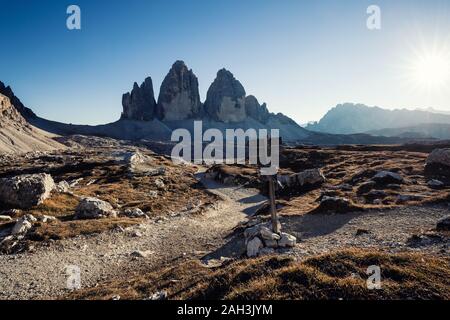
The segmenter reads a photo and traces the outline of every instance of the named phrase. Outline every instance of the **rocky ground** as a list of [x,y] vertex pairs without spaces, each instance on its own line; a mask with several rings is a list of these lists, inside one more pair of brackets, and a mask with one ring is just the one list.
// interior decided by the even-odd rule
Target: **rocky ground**
[[[406,265],[397,265],[396,258],[405,255],[412,265],[422,260],[423,273],[408,276],[408,282],[420,295],[397,290],[403,280],[397,276],[391,279],[395,284],[390,294],[371,297],[393,298],[402,295],[413,298],[445,298],[450,292],[449,284],[436,282],[437,276],[450,275],[449,256],[449,186],[446,151],[385,147],[375,150],[360,148],[322,148],[304,147],[290,148],[283,151],[277,196],[282,234],[276,234],[271,230],[266,195],[267,183],[258,178],[255,167],[247,166],[194,166],[187,164],[175,165],[165,156],[152,152],[142,144],[138,146],[115,140],[77,136],[61,140],[68,148],[62,151],[36,152],[23,155],[2,155],[0,167],[0,249],[0,299],[82,298],[135,298],[139,299],[203,297],[270,297],[270,293],[253,295],[243,289],[248,278],[239,276],[230,282],[226,293],[221,289],[208,296],[206,288],[224,274],[234,275],[236,270],[253,275],[260,282],[277,283],[285,278],[286,266],[306,272],[305,265],[291,265],[287,262],[273,262],[270,257],[279,255],[307,265],[319,255],[327,255],[328,262],[347,265],[353,258],[360,269],[377,253],[381,262],[398,271]],[[82,289],[72,293],[67,289],[68,269],[71,265],[80,268]],[[296,289],[297,295],[289,296],[278,286],[273,295],[280,298],[315,298],[317,293]],[[279,272],[281,278],[264,278],[258,268],[266,268],[268,264]],[[327,295],[322,298],[361,297],[360,290],[346,294],[340,286],[341,293]],[[427,284],[424,278],[427,272],[434,275],[428,292],[418,290]],[[350,277],[351,268],[345,271],[341,268],[332,277]],[[362,251],[347,251],[337,256],[335,252],[348,249]],[[247,262],[246,256],[261,256]],[[194,291],[192,285],[197,282],[200,289]],[[404,274],[414,271],[405,268]],[[157,283],[148,284],[150,278]]]

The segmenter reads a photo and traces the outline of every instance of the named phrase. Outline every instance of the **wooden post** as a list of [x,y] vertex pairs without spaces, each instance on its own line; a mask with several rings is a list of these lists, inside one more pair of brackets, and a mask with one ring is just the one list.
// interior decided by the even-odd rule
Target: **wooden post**
[[274,232],[278,234],[280,233],[278,220],[277,213],[275,195],[275,189],[274,182],[275,176],[268,176],[269,190],[270,214],[271,213],[272,228],[273,232]]

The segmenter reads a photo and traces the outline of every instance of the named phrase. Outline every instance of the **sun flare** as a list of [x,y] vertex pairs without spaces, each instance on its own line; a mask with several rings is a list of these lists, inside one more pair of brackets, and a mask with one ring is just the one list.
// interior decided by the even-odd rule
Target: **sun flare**
[[436,52],[424,52],[416,57],[412,63],[411,71],[413,80],[417,86],[430,90],[435,89],[440,89],[450,83],[450,57],[444,53]]

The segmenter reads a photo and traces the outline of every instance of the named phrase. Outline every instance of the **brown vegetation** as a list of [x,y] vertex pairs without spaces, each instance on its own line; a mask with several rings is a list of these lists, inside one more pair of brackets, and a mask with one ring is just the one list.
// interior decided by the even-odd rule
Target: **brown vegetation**
[[[169,267],[143,275],[132,276],[125,280],[117,280],[104,283],[96,287],[75,292],[68,296],[69,299],[110,299],[117,295],[124,299],[146,299],[156,292],[163,290],[167,292],[169,299],[244,299],[248,300],[263,299],[431,299],[449,299],[450,272],[448,259],[440,259],[420,254],[394,254],[377,251],[352,249],[313,257],[301,262],[297,262],[286,256],[271,256],[233,262],[216,269],[209,269],[197,261],[183,261]],[[371,290],[367,288],[367,268],[373,264],[381,267],[381,290]]]

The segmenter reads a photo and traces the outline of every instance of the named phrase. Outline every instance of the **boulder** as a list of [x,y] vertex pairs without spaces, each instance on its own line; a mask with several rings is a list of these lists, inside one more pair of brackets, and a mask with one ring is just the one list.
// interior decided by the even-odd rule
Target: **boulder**
[[362,210],[353,204],[348,198],[335,196],[324,196],[321,200],[319,206],[312,213],[345,213],[353,211]]
[[235,79],[232,73],[225,69],[222,69],[218,71],[216,78],[208,90],[204,108],[206,113],[212,120],[220,122],[231,123],[240,122],[245,120],[247,116],[245,102],[246,91],[239,81]]
[[75,219],[95,219],[109,217],[116,217],[117,213],[109,203],[93,197],[89,197],[87,198],[83,198],[78,205],[75,212]]
[[42,173],[40,174],[33,174],[16,176],[11,178],[6,178],[0,179],[0,202],[16,208],[27,209],[40,204],[49,197],[51,192],[55,186],[53,179],[49,174]]
[[446,216],[437,222],[436,229],[439,231],[450,231],[450,216]]
[[202,105],[200,101],[198,83],[198,79],[191,70],[189,70],[183,61],[176,61],[163,81],[161,85],[158,101],[158,113],[162,119],[167,121],[191,119],[200,117],[202,113]]
[[247,116],[252,118],[264,124],[269,120],[270,114],[265,103],[261,105],[259,103],[257,99],[252,95],[245,97],[245,107],[247,115]]
[[388,171],[380,171],[374,175],[372,179],[374,181],[378,184],[386,185],[389,184],[401,184],[405,183],[403,178],[400,174]]
[[319,186],[325,182],[326,180],[319,168],[318,170],[316,167],[315,169],[309,169],[296,174],[290,175],[280,175],[278,178],[279,183],[284,187],[298,187],[302,188],[309,187],[315,187]]
[[259,252],[264,246],[263,247],[263,242],[257,237],[255,237],[247,243],[247,256],[250,257],[254,257],[258,256]]
[[278,242],[278,246],[281,247],[294,247],[297,239],[292,235],[285,233],[284,234],[282,231],[280,240]]
[[123,95],[122,100],[123,111],[120,119],[136,120],[143,121],[149,121],[154,119],[157,115],[157,105],[155,100],[154,95],[152,80],[149,76],[139,87],[137,83],[134,83],[132,91]]

